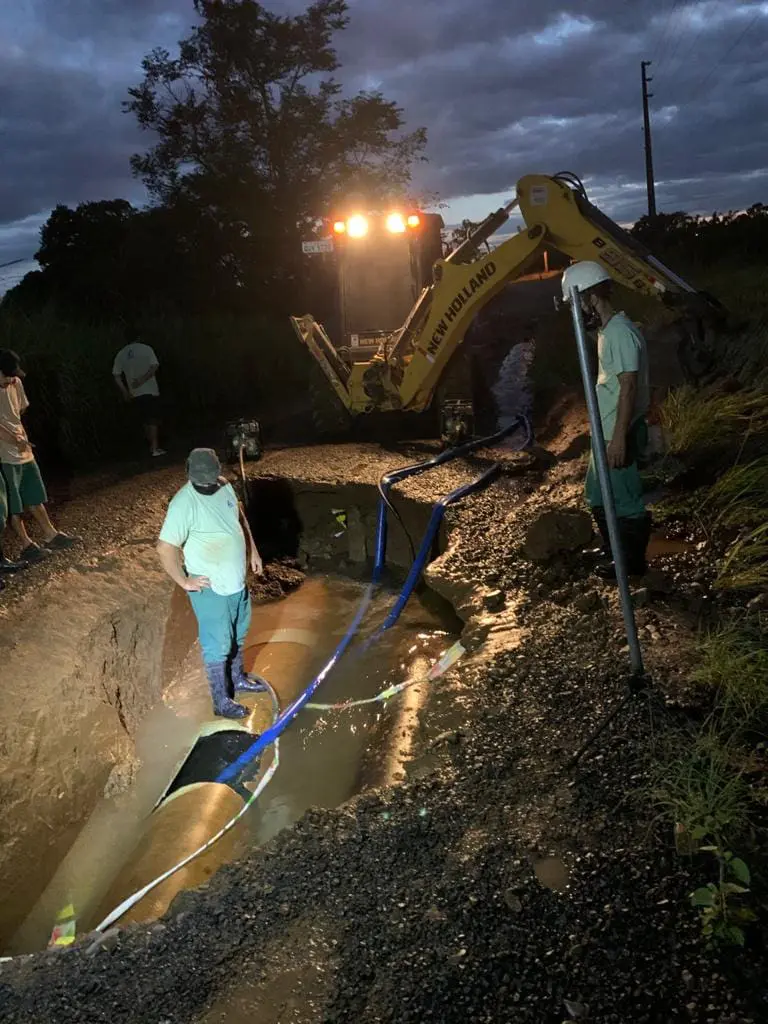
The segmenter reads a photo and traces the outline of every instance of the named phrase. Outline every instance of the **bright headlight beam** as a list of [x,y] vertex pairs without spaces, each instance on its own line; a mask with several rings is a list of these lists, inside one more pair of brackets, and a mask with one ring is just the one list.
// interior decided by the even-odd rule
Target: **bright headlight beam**
[[401,214],[397,213],[391,213],[386,220],[386,228],[391,233],[403,233],[406,229],[406,224]]
[[358,214],[350,217],[347,221],[347,232],[350,237],[355,238],[363,238],[368,232],[369,227],[367,218]]

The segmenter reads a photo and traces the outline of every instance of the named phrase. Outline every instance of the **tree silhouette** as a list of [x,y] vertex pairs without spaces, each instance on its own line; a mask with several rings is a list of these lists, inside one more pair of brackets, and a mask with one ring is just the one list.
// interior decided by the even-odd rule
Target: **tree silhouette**
[[413,161],[420,158],[427,138],[423,129],[404,134],[402,111],[378,93],[362,93],[345,99],[332,75],[339,65],[331,38],[348,23],[346,0],[315,0],[302,15],[278,16],[253,0],[194,0],[201,22],[180,45],[178,56],[157,48],[144,59],[145,81],[131,92],[126,109],[159,138],[146,154],[133,156],[132,165],[155,198],[167,204],[183,199],[198,208],[227,234],[232,265],[246,279],[266,247],[272,260],[272,288],[296,282],[299,273],[301,235],[342,196],[352,190],[366,194],[372,203],[407,189]]

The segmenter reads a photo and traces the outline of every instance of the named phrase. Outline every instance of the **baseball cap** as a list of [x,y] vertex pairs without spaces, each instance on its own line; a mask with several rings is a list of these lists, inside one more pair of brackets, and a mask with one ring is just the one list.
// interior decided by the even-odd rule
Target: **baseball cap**
[[215,450],[208,448],[197,448],[191,451],[187,461],[187,473],[189,481],[194,485],[205,487],[217,483],[221,470],[221,465]]

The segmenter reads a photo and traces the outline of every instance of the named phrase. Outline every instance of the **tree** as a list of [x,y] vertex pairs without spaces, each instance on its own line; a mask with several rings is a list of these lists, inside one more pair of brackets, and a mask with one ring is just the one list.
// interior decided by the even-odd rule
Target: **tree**
[[331,38],[348,24],[346,0],[315,0],[302,15],[277,16],[254,0],[194,0],[200,23],[181,44],[177,58],[158,48],[144,59],[145,81],[131,92],[125,108],[160,139],[146,154],[133,156],[132,167],[156,199],[167,204],[182,199],[197,206],[222,231],[223,250],[245,280],[268,254],[274,279],[291,279],[299,267],[301,233],[330,209],[335,199],[354,188],[376,201],[406,190],[414,160],[420,159],[426,139],[424,129],[404,134],[402,110],[375,91],[345,98],[332,75],[339,65]]
[[226,246],[219,226],[201,214],[198,208],[179,199],[171,204],[140,211],[124,200],[83,203],[73,209],[60,204],[55,208],[41,230],[41,245],[35,256],[43,270],[29,274],[3,298],[4,309],[13,307],[29,312],[51,304],[69,318],[91,321],[130,320],[153,313],[200,313],[248,309],[252,299],[222,253]]

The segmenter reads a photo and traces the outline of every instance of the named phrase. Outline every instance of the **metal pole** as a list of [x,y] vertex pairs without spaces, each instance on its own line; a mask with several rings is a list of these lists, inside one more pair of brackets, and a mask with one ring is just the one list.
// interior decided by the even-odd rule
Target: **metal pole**
[[630,653],[631,672],[635,676],[644,675],[644,668],[627,576],[624,554],[621,544],[613,494],[611,486],[604,438],[595,389],[590,368],[586,336],[578,289],[572,288],[569,293],[573,324],[590,424],[592,449],[604,507],[615,568],[621,607]]
[[651,61],[641,61],[641,68],[645,151],[648,215],[651,219],[656,216],[655,184],[652,151],[652,143],[649,108],[649,99],[653,96],[648,91],[648,84],[653,80],[646,75],[646,67],[650,65]]

